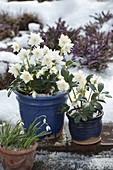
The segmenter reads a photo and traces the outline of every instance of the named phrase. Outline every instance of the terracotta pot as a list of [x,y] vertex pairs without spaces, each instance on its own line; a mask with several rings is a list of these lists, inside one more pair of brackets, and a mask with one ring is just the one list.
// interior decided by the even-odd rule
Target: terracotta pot
[[34,160],[36,149],[38,145],[37,143],[30,148],[22,150],[16,151],[7,150],[1,147],[0,150],[0,156],[2,159],[2,163],[4,170],[31,170],[33,166]]

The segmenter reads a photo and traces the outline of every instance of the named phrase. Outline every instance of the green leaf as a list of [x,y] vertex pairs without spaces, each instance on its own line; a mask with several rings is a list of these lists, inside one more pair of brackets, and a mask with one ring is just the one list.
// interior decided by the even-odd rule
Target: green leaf
[[103,109],[102,105],[98,102],[93,103],[94,107],[95,105],[98,110],[102,110]]
[[64,78],[66,82],[67,82],[69,75],[69,71],[64,68],[62,68],[61,73],[61,74]]
[[81,119],[81,116],[79,115],[75,117],[74,120],[75,124],[79,123]]
[[90,102],[90,110],[91,112],[95,112],[94,104],[93,106]]
[[91,97],[91,100],[96,100],[96,98],[98,95],[98,93],[93,93]]
[[68,60],[66,63],[67,68],[68,67],[72,65],[73,61],[72,60]]
[[97,100],[100,102],[106,103],[104,100],[100,99]]
[[105,95],[106,97],[111,98],[113,97],[110,95]]
[[107,91],[105,91],[100,94],[109,94],[109,92]]
[[96,88],[93,84],[89,83],[90,88],[94,91],[96,91]]
[[86,77],[87,82],[90,82],[90,80],[93,76],[93,74],[91,74]]
[[103,83],[99,83],[98,86],[98,91],[101,92],[102,92],[102,91],[104,88],[104,84]]

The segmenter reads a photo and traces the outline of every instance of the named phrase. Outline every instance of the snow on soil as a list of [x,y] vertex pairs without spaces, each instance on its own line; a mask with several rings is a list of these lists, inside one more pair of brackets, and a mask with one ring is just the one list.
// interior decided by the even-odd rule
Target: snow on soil
[[[50,170],[64,170],[62,169],[69,170],[113,170],[113,150],[109,151],[103,151],[95,155],[90,156],[86,155],[73,153],[55,152],[51,152],[43,151],[37,152],[36,159],[39,165],[38,169],[41,170],[45,168],[45,169]],[[34,168],[36,163],[35,161]],[[32,169],[35,170],[35,168]]]

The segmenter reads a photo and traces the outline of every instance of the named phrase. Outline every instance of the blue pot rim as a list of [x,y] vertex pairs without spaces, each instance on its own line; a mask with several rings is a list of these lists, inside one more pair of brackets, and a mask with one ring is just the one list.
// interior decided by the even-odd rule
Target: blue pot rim
[[[99,115],[95,117],[93,117],[89,119],[86,121],[81,121],[77,124],[81,123],[90,122],[95,120],[101,118],[104,114],[103,110],[101,110]],[[67,113],[67,116],[69,120],[73,120],[74,122],[74,118],[70,117]]]
[[17,95],[19,95],[24,98],[38,100],[36,99],[41,100],[39,99],[43,100],[50,99],[54,99],[65,96],[66,94],[67,96],[67,92],[62,92],[59,94],[57,94],[53,96],[52,95],[50,96],[38,96],[35,98],[31,97],[33,96],[25,95],[21,93],[16,90],[14,91],[13,92]]

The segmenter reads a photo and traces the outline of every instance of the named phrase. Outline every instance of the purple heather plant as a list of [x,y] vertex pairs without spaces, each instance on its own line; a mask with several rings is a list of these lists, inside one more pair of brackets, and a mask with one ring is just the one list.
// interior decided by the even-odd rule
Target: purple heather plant
[[88,67],[90,69],[95,69],[97,71],[103,70],[108,67],[107,64],[107,63],[113,55],[113,47],[111,42],[112,34],[110,31],[107,35],[103,32],[102,33],[98,32],[95,32],[90,34],[90,32],[89,32],[84,35],[86,36],[83,36],[81,35],[78,40],[74,43],[73,52],[72,50],[73,55],[72,59],[75,60],[79,60],[80,64],[80,65]]
[[94,16],[92,15],[89,16],[95,19],[95,23],[98,25],[99,24],[101,26],[106,22],[113,18],[113,14],[112,13],[111,14],[109,10],[106,14],[102,11],[100,14],[96,13],[95,14]]
[[[96,71],[100,71],[106,69],[108,66],[108,62],[113,56],[113,35],[112,31],[108,32],[109,33],[101,32],[99,30],[103,24],[113,18],[113,13],[112,15],[109,11],[105,14],[103,11],[101,14],[94,14],[97,16],[92,16],[95,20],[94,22],[90,22],[83,27],[79,27],[78,29],[73,29],[68,27],[70,26],[66,24],[66,21],[62,21],[62,20],[60,17],[57,23],[56,21],[56,27],[52,27],[48,26],[48,30],[45,32],[41,30],[40,32],[43,39],[44,39],[44,44],[42,45],[47,45],[49,48],[58,50],[59,48],[57,44],[58,44],[58,40],[61,34],[63,33],[63,34],[68,36],[74,44],[74,47],[72,51],[71,50],[72,60],[76,63],[78,63],[74,65],[84,66],[90,69],[95,69]],[[83,34],[80,33],[84,32],[83,33]]]
[[0,32],[3,31],[5,30],[3,29],[11,29],[11,26],[9,24],[3,23],[1,24],[0,25]]
[[43,45],[45,45],[52,49],[54,49],[59,50],[58,43],[58,39],[60,38],[61,34],[67,35],[71,40],[73,43],[78,38],[81,28],[75,29],[69,28],[69,25],[66,24],[66,21],[63,21],[60,17],[57,23],[56,21],[56,27],[53,26],[53,27],[48,26],[48,29],[45,33],[42,29],[40,32],[42,39],[43,37],[44,43]]

